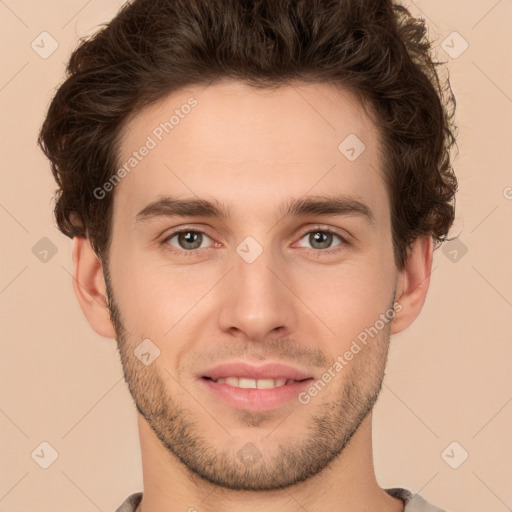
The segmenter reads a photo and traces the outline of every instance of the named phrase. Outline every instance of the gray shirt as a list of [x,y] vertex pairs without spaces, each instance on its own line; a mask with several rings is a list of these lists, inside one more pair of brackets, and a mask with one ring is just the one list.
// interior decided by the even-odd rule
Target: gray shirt
[[[409,490],[401,488],[394,488],[390,489],[384,489],[387,493],[394,497],[401,499],[405,503],[404,512],[446,512],[446,511],[431,504],[418,494],[414,494]],[[135,512],[136,508],[139,504],[142,498],[142,492],[131,494],[115,512]]]

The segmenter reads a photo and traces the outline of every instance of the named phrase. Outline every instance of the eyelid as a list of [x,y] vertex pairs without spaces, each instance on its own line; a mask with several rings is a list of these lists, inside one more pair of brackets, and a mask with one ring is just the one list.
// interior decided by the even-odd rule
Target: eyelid
[[317,231],[328,232],[336,235],[343,239],[348,243],[349,235],[346,231],[336,228],[331,227],[326,225],[316,224],[317,225],[310,226],[304,229],[301,233],[299,238],[301,238],[305,235]]
[[[184,226],[186,227],[177,228],[169,233],[165,234],[159,244],[166,246],[166,249],[179,254],[186,254],[190,256],[199,253],[202,249],[206,249],[217,246],[222,245],[214,240],[203,228],[198,228],[190,226]],[[292,243],[292,247],[300,241],[304,236],[317,231],[330,233],[340,238],[341,243],[331,248],[323,249],[318,249],[310,248],[309,250],[317,254],[329,254],[343,249],[343,247],[350,245],[349,236],[340,233],[338,229],[318,224],[303,229],[296,241]],[[208,237],[214,243],[209,247],[205,247],[189,250],[181,249],[168,244],[169,240],[183,232],[190,232],[199,233]],[[308,248],[303,248],[307,250]]]
[[189,232],[198,233],[209,238],[213,242],[213,246],[218,244],[204,229],[189,227],[185,226],[185,227],[175,229],[168,233],[166,233],[160,243],[160,244],[164,245],[169,246],[171,251],[176,251],[180,253],[193,253],[198,252],[202,249],[206,249],[209,247],[203,247],[198,249],[190,250],[181,249],[170,245],[168,241],[183,232]]
[[350,239],[348,234],[346,235],[338,230],[334,228],[327,226],[320,225],[316,225],[311,227],[305,228],[301,233],[296,242],[293,242],[292,246],[294,246],[306,235],[316,232],[324,232],[329,233],[338,237],[341,241],[341,243],[333,247],[325,249],[318,249],[310,248],[310,250],[315,252],[319,254],[324,253],[334,252],[338,250],[341,250],[340,246],[346,246],[350,245]]

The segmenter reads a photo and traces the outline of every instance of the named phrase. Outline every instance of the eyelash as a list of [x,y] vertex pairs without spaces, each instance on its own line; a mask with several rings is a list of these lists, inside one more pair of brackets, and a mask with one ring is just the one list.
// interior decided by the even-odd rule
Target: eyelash
[[[312,252],[317,257],[324,255],[336,254],[351,244],[347,240],[347,239],[334,230],[319,226],[302,233],[299,238],[299,241],[307,235],[313,233],[319,232],[332,234],[340,239],[341,243],[330,249],[310,249],[309,252]],[[197,256],[201,249],[207,249],[211,247],[188,250],[178,249],[172,246],[168,243],[172,238],[181,233],[185,233],[190,232],[205,235],[211,239],[208,234],[200,230],[188,228],[184,228],[173,232],[164,238],[161,242],[165,249],[170,251],[175,254],[181,255],[187,257],[192,257]]]
[[299,241],[307,235],[318,232],[332,234],[340,239],[340,243],[332,248],[326,249],[308,249],[315,257],[320,257],[324,255],[329,255],[338,253],[343,250],[346,246],[350,245],[346,238],[341,235],[336,231],[332,229],[328,228],[324,228],[320,226],[316,227],[303,232],[298,239]]

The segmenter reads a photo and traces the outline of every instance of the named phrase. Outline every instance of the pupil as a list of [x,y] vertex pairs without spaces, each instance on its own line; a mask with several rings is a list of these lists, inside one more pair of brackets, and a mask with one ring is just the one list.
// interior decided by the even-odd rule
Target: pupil
[[[199,237],[199,233],[189,232],[184,232],[180,234],[181,239],[180,242],[184,242],[185,248],[192,249],[199,247],[201,244]],[[187,244],[192,244],[192,247],[188,246],[187,248]],[[198,238],[199,239],[199,243],[197,243]]]
[[325,248],[329,246],[331,241],[332,236],[330,233],[322,232],[315,232],[314,234],[310,235],[312,238],[310,241],[313,247],[315,243],[319,244],[321,247],[319,248]]

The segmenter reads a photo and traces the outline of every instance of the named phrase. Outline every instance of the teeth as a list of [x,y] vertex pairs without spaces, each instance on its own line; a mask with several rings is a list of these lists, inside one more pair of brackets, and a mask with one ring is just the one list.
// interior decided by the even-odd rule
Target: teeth
[[239,378],[238,381],[238,387],[247,389],[250,388],[257,388],[256,384],[256,380],[252,379],[243,378]]
[[235,387],[238,387],[239,381],[239,379],[235,377],[229,377],[225,379],[225,383],[228,385]]
[[220,378],[214,381],[220,383],[224,383],[230,386],[235,387],[246,389],[270,389],[283,386],[287,384],[291,384],[295,382],[295,380],[282,378],[278,379],[252,379],[246,378],[229,377],[225,378]]
[[[277,384],[275,380],[273,379],[260,379],[256,382],[258,390],[259,389],[270,389],[276,387],[277,385],[281,386],[283,384]],[[280,382],[283,379],[279,379]]]

